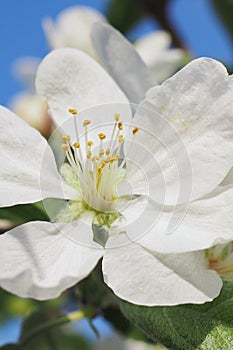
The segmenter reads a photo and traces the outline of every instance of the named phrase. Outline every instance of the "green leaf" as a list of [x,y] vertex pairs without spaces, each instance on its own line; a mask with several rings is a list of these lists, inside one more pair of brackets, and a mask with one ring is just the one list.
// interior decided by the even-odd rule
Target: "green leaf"
[[125,33],[130,29],[143,17],[144,13],[141,7],[137,1],[127,0],[112,0],[109,4],[109,6],[107,12],[107,17],[110,24],[123,33]]
[[36,203],[31,204],[17,205],[13,206],[4,208],[0,208],[0,219],[3,219],[8,220],[17,225],[22,224],[29,221],[34,221],[38,220],[45,221],[49,221],[49,218],[43,206],[42,202],[38,202]]
[[[46,331],[36,336],[30,337],[30,335],[33,331],[39,327],[43,326],[46,323],[51,319],[50,315],[44,311],[34,311],[29,317],[25,319],[22,327],[21,332],[19,343],[23,343],[23,348],[26,350],[34,349],[35,350],[49,350],[54,348],[56,343],[55,335],[53,330],[51,331]],[[25,343],[25,338],[26,340],[29,336],[30,340]]]
[[122,311],[126,317],[150,338],[154,341],[158,341],[169,348],[176,350],[216,350],[233,349],[233,283],[228,281],[224,281],[224,285],[220,296],[210,303],[206,303],[202,305],[197,305],[191,304],[166,307],[145,307],[135,305],[122,301],[121,306]]
[[233,19],[232,21],[233,15],[233,0],[212,0],[212,2],[219,16],[223,22],[225,26],[229,32],[232,38],[233,38]]

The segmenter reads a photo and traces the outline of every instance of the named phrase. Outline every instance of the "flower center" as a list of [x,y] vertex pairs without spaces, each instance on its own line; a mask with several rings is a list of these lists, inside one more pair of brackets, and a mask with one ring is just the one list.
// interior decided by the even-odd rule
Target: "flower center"
[[[124,137],[122,131],[124,127],[119,114],[115,114],[113,128],[109,140],[104,132],[100,132],[97,136],[98,144],[94,146],[94,142],[89,137],[89,130],[90,120],[84,120],[82,126],[84,129],[84,144],[82,147],[79,138],[79,130],[77,121],[78,117],[78,112],[74,109],[68,109],[74,120],[74,125],[76,136],[75,142],[70,143],[71,139],[69,135],[64,135],[63,140],[62,149],[66,152],[67,160],[77,176],[79,186],[78,186],[83,205],[87,210],[93,210],[104,213],[115,213],[114,205],[119,197],[117,190],[119,183],[124,179],[126,171],[125,163],[125,158],[121,158],[121,148],[124,141]],[[131,132],[135,136],[139,129],[136,126]]]

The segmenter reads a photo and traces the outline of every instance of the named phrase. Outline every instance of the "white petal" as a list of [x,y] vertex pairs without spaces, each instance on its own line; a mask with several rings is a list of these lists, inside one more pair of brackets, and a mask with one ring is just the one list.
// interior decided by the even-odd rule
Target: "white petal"
[[[158,142],[151,143],[151,147],[163,170],[166,181],[168,194],[167,204],[175,204],[179,195],[179,186],[185,183],[193,188],[191,199],[195,199],[212,191],[223,179],[233,165],[233,126],[233,117],[232,113],[233,103],[232,97],[233,93],[233,81],[222,64],[212,59],[196,59],[159,87],[151,88],[138,111],[135,120],[151,133]],[[175,163],[170,162],[162,145],[174,155]],[[192,178],[188,170],[192,167]]]
[[171,38],[168,32],[160,30],[157,30],[143,36],[137,40],[136,40],[134,44],[136,49],[143,58],[144,55],[149,57],[153,50],[154,55],[166,50],[170,45],[171,43]]
[[8,104],[11,110],[12,110],[19,116],[23,119],[30,125],[39,131],[43,135],[48,138],[51,134],[52,125],[52,121],[48,114],[48,109],[46,103],[42,97],[31,93],[23,92],[15,95],[13,97]]
[[125,93],[131,103],[139,103],[144,97],[147,90],[156,84],[155,78],[153,76],[134,48],[119,32],[109,25],[98,22],[93,25],[92,36],[95,49],[104,65],[110,74]]
[[92,241],[92,237],[91,228],[82,222],[80,221],[67,224],[57,224],[46,222],[31,222],[18,227],[0,236],[0,261],[1,265],[0,278],[0,283],[1,287],[21,297],[30,297],[41,300],[56,298],[62,292],[87,276],[95,266],[102,255],[102,248]]
[[8,206],[16,204],[35,202],[47,197],[64,198],[63,191],[65,191],[65,198],[74,198],[75,194],[72,188],[68,187],[62,180],[57,171],[54,157],[52,151],[46,141],[39,132],[29,126],[28,124],[4,107],[0,107],[0,128],[1,132],[0,145],[0,161],[1,165],[0,172],[0,206]]
[[175,49],[169,48],[171,41],[171,39],[168,33],[163,31],[155,31],[151,33],[144,36],[135,42],[135,47],[138,52],[143,60],[153,73],[157,81],[161,82],[170,77],[181,65],[184,58],[185,52],[180,49]]
[[[164,117],[153,111],[145,109],[142,119],[142,108],[139,108],[139,112],[133,119],[134,125],[139,126],[139,131],[134,137],[131,132],[126,135],[124,145],[124,153],[126,158],[127,180],[134,190],[133,194],[149,195],[155,201],[162,205],[165,204],[187,203],[190,199],[192,191],[192,169],[190,159],[185,146],[176,130]],[[163,138],[163,134],[161,130],[166,130],[165,137],[171,137],[171,147],[167,146]]]
[[226,176],[223,180],[220,185],[226,186],[227,185],[233,184],[233,168],[231,168],[229,172],[228,172]]
[[[137,222],[147,219],[149,224],[141,223],[140,234],[136,230],[137,221],[129,226],[124,227],[130,237],[149,249],[164,253],[175,253],[192,251],[205,249],[216,245],[225,243],[233,240],[233,218],[232,214],[233,210],[233,186],[227,186],[219,188],[210,195],[190,203],[189,208],[181,206],[174,210],[171,208],[166,207],[159,209],[159,207],[149,202]],[[150,220],[150,215],[158,220]]]
[[116,103],[120,103],[127,104],[128,102],[125,96],[109,75],[104,70],[102,67],[87,55],[78,50],[70,48],[56,49],[46,56],[40,65],[38,70],[36,82],[37,90],[39,94],[46,98],[52,116],[58,125],[62,124],[71,117],[68,111],[71,107],[81,112],[89,108],[105,104]]
[[150,228],[155,226],[157,221],[158,221],[161,214],[163,208],[156,205],[152,202],[145,196],[139,196],[138,198],[126,201],[126,200],[121,203],[122,205],[118,209],[121,215],[121,216],[118,220],[113,223],[114,227],[118,227],[121,231],[126,233],[132,240],[137,241],[143,238]]
[[158,81],[160,83],[164,81],[170,77],[179,69],[184,65],[184,60],[185,54],[183,50],[179,49],[170,49],[160,54],[162,55],[158,56],[160,57],[155,57],[153,61],[153,62],[150,63],[151,65],[148,64],[155,77]]
[[50,18],[45,18],[43,22],[43,26],[46,36],[51,48],[54,49],[64,47],[71,47],[79,49],[86,53],[95,59],[99,59],[98,58],[92,44],[91,37],[91,31],[93,23],[98,21],[105,22],[106,20],[101,13],[97,11],[92,8],[83,6],[74,6],[66,9],[60,12],[55,23],[54,24]]
[[120,237],[116,237],[109,240],[103,260],[103,268],[104,280],[117,296],[132,303],[136,304],[150,306],[161,305],[172,305],[190,303],[196,303],[198,304],[213,300],[219,294],[222,284],[221,280],[217,273],[206,268],[204,253],[200,252],[181,254],[157,254],[146,249],[135,243],[127,242]]

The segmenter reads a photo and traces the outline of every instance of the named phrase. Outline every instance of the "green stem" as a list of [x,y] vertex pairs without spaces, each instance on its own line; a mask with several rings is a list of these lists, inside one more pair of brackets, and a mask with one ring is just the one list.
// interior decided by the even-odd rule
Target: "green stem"
[[89,307],[85,309],[76,311],[70,313],[65,316],[52,321],[49,321],[33,330],[26,335],[20,342],[20,346],[26,345],[33,338],[44,332],[46,332],[51,329],[68,323],[80,320],[86,317],[88,317],[89,318],[92,313]]

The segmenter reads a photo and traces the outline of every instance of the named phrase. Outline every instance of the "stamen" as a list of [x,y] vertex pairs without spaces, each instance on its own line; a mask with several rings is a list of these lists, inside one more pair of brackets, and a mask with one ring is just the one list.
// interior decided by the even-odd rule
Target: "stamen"
[[64,151],[68,151],[69,149],[69,145],[65,144],[62,144],[61,146]]
[[104,149],[102,149],[99,151],[99,155],[101,158],[104,154],[105,153]]
[[123,130],[123,123],[121,122],[118,123],[118,128],[119,130]]
[[123,168],[126,162],[126,158],[128,158],[133,146],[133,144],[135,141],[135,136],[138,132],[139,131],[139,127],[134,127],[132,131],[133,137],[133,142],[131,143],[127,153],[127,155],[125,155],[125,157],[120,166],[122,168]]
[[93,141],[88,141],[87,143],[88,147],[91,147],[93,145]]
[[121,143],[124,141],[124,137],[121,133],[118,137],[118,142]]
[[105,139],[106,137],[107,136],[103,133],[99,133],[98,136],[101,141]]
[[120,118],[120,114],[116,113],[114,116],[115,121],[118,122]]
[[114,117],[115,121],[112,133],[109,144],[108,148],[109,148],[111,152],[112,148],[115,137],[116,130],[117,124],[120,118],[120,114],[115,114]]
[[91,121],[89,120],[84,120],[83,123],[84,128],[85,127],[91,123]]
[[76,142],[74,142],[73,145],[74,148],[76,149],[80,148],[80,143]]
[[136,127],[132,130],[132,134],[134,135],[140,130],[138,129],[140,128]]
[[88,158],[90,159],[92,155],[92,152],[91,151],[87,151],[87,155],[86,153],[87,157]]
[[89,120],[84,120],[83,123],[83,127],[85,127],[85,140],[86,148],[86,152],[88,152],[88,148],[87,150],[88,144],[88,131],[87,126],[92,122]]
[[73,115],[77,115],[78,114],[77,110],[73,108],[69,108],[68,112]]
[[105,152],[108,157],[110,153],[110,151],[111,153],[110,148],[107,148]]
[[63,141],[68,142],[70,142],[70,136],[68,135],[63,135],[62,137]]
[[[78,111],[74,108],[69,108],[68,111],[71,115],[72,113],[74,123],[75,135],[77,140],[79,139],[79,135],[77,123],[76,117],[78,116]],[[81,150],[79,150],[79,156],[78,158],[78,154],[76,149],[75,155],[75,160],[77,161],[79,157],[82,163],[83,159],[83,158]],[[80,147],[76,147],[73,145],[75,149],[79,148]],[[74,144],[78,144],[76,141]]]

